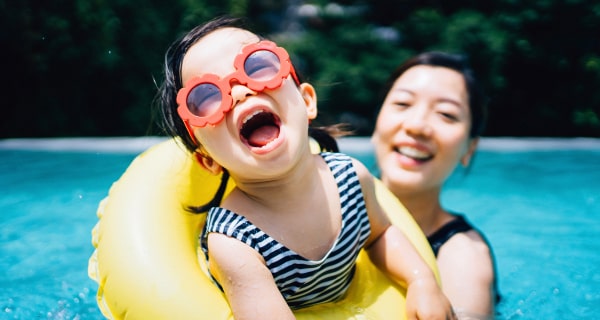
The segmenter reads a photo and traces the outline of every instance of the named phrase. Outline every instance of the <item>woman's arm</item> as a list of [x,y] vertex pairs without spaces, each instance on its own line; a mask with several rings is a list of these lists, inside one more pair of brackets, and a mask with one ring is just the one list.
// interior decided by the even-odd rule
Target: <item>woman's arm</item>
[[444,284],[444,291],[454,306],[458,315],[467,314],[473,319],[476,314],[478,319],[492,319],[494,315],[495,295],[494,287],[495,277],[494,267],[490,250],[487,244],[475,230],[464,233],[456,234],[445,243],[441,248],[438,255],[438,263],[442,280]]
[[253,249],[238,240],[219,233],[210,233],[208,237],[209,267],[211,272],[223,288],[236,320],[253,319],[296,319],[279,291],[271,274],[266,266],[263,258]]

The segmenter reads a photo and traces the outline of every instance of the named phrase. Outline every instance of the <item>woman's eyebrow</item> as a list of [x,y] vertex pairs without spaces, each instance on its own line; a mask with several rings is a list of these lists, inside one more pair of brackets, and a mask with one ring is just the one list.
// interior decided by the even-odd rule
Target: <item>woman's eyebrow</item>
[[408,93],[412,95],[415,93],[412,90],[401,87],[396,87],[391,90],[391,92],[397,93],[395,92],[403,92]]

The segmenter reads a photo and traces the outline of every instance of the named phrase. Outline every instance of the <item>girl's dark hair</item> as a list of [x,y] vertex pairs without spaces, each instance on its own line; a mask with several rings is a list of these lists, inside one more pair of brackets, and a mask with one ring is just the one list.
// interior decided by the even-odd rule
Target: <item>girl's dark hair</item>
[[[183,86],[181,71],[184,56],[192,45],[208,34],[219,29],[231,27],[249,30],[245,19],[223,16],[209,21],[192,29],[179,39],[172,43],[165,54],[164,63],[164,79],[154,100],[154,104],[157,109],[161,119],[158,125],[168,136],[179,137],[188,151],[192,153],[196,151],[199,146],[189,134],[184,123],[177,113],[178,106],[176,101],[177,93]],[[321,150],[335,152],[339,151],[335,137],[347,134],[340,126],[309,128],[308,134],[319,143]],[[198,213],[206,212],[210,207],[217,206],[222,200],[229,175],[225,169],[220,187],[211,201],[201,206],[193,206],[188,208],[191,212]]]
[[231,27],[244,28],[245,23],[242,19],[229,17],[220,17],[203,24],[195,27],[182,37],[171,44],[165,55],[164,62],[164,80],[158,91],[155,102],[161,115],[159,125],[166,134],[172,137],[179,137],[185,146],[190,152],[194,152],[198,147],[188,132],[182,120],[177,113],[177,104],[176,99],[178,91],[183,87],[181,69],[184,57],[190,47],[200,39],[213,31],[223,28]]
[[[247,30],[249,29],[245,20],[241,18],[222,16],[207,22],[194,28],[182,37],[171,44],[165,55],[164,62],[164,80],[158,91],[155,101],[158,109],[161,120],[159,124],[160,128],[169,136],[174,137],[179,137],[188,151],[193,152],[199,147],[189,134],[183,122],[177,112],[177,104],[176,99],[177,93],[183,86],[181,71],[183,59],[190,47],[203,37],[212,32],[222,28],[233,27]],[[341,136],[348,133],[342,130],[338,126],[310,128],[308,134],[318,142],[322,150],[334,151],[338,151],[337,143],[335,137]]]
[[384,89],[386,95],[391,89],[394,83],[403,73],[414,66],[423,65],[449,68],[461,74],[464,79],[469,97],[469,106],[472,118],[470,133],[471,138],[481,136],[487,120],[487,100],[465,56],[461,55],[433,51],[422,53],[407,60],[398,67],[390,76]]

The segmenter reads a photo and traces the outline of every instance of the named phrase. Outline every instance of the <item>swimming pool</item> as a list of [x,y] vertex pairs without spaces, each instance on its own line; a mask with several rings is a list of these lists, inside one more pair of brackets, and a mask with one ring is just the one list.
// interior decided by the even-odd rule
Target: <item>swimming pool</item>
[[[470,220],[484,232],[492,243],[498,263],[499,283],[503,299],[499,307],[503,319],[596,319],[600,313],[600,221],[600,140],[580,139],[564,141],[485,139],[469,173],[457,171],[450,180],[442,199],[448,207],[467,214]],[[95,302],[96,284],[87,277],[87,262],[92,250],[90,232],[97,220],[95,214],[97,205],[137,153],[160,139],[142,138],[138,139],[99,139],[0,140],[0,229],[0,319],[102,319]],[[376,168],[366,139],[352,139],[342,140],[341,149],[359,158],[371,168]]]

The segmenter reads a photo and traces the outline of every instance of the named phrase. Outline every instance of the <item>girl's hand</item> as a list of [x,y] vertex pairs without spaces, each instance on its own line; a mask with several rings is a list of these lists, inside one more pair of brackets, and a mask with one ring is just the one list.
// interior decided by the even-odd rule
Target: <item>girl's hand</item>
[[409,283],[407,289],[406,305],[407,319],[412,320],[420,319],[421,320],[425,319],[438,320],[456,320],[457,318],[449,301],[443,293],[433,278],[418,278]]

